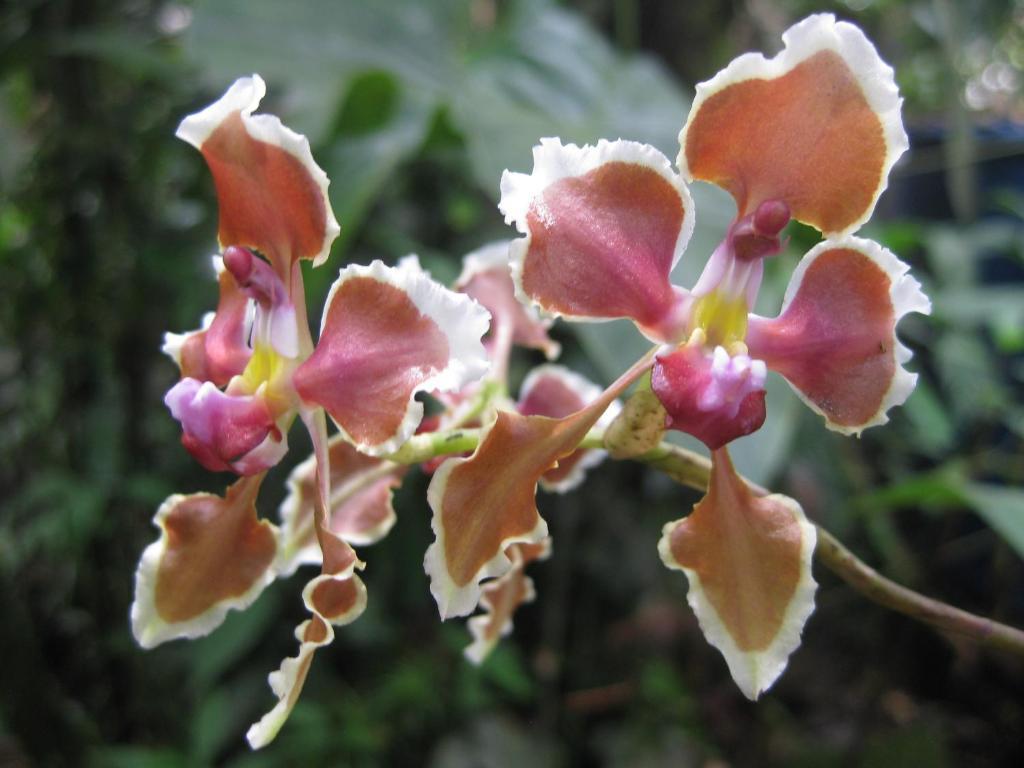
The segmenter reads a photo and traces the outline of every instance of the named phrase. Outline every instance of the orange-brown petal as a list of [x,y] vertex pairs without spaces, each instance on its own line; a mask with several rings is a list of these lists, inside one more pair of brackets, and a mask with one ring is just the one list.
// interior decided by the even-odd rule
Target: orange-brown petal
[[328,179],[313,159],[307,139],[284,126],[275,115],[252,115],[265,93],[265,84],[258,75],[238,79],[221,99],[203,110],[185,118],[178,128],[177,135],[201,151],[214,178],[219,204],[219,240],[223,248],[234,245],[257,249],[267,256],[282,279],[287,280],[292,264],[298,259],[312,259],[317,266],[327,258],[331,243],[340,231],[327,196]]
[[[545,364],[532,369],[521,385],[516,411],[524,415],[540,415],[558,418],[567,416],[583,408],[601,395],[600,387],[564,366]],[[606,453],[599,449],[579,449],[559,460],[558,465],[543,474],[539,483],[545,491],[563,493],[578,487],[584,480],[587,471],[604,460]],[[596,426],[606,427],[614,420],[622,407],[616,399],[603,413]]]
[[435,472],[428,490],[428,501],[433,511],[432,526],[436,538],[427,551],[424,565],[442,618],[469,614],[480,601],[482,580],[503,575],[512,566],[506,552],[513,543],[538,543],[547,536],[547,525],[538,513],[535,497],[538,480],[562,458],[570,455],[612,402],[650,365],[648,355],[588,406],[568,416],[559,419],[499,412],[470,458],[450,458]]
[[813,607],[815,583],[811,574],[811,559],[816,539],[815,527],[807,521],[798,502],[779,494],[756,498],[735,471],[725,447],[712,453],[712,473],[707,493],[688,517],[666,524],[658,550],[667,567],[684,571],[689,582],[688,600],[708,641],[724,655],[734,680],[748,698],[755,699],[783,672],[790,654],[799,645],[802,628]]
[[467,658],[475,664],[481,664],[495,647],[500,638],[512,632],[512,617],[520,606],[535,600],[535,591],[532,579],[525,574],[525,568],[531,561],[547,559],[551,551],[551,538],[546,538],[535,544],[513,544],[506,553],[512,565],[509,571],[502,576],[483,585],[480,606],[484,612],[469,619],[468,626],[474,641],[463,651]]
[[257,519],[255,502],[263,475],[242,478],[227,489],[225,497],[204,493],[169,497],[155,514],[154,522],[161,532],[160,538],[144,551],[136,573],[135,598],[131,612],[133,634],[141,646],[148,648],[170,639],[195,637],[207,634],[220,624],[229,610],[243,609],[253,602],[274,576],[272,567],[277,551],[277,535],[274,525]]
[[278,700],[274,707],[249,728],[246,737],[252,749],[262,748],[272,741],[288,718],[299,698],[316,650],[331,643],[335,635],[333,627],[349,623],[360,616],[366,604],[366,591],[362,581],[350,569],[337,574],[321,574],[309,582],[303,590],[303,600],[312,617],[299,625],[294,632],[299,645],[298,655],[284,659],[279,669],[269,674],[268,682]]
[[679,165],[685,177],[713,182],[729,191],[736,200],[740,216],[752,213],[763,201],[780,200],[788,204],[794,217],[828,234],[851,233],[869,218],[894,163],[908,146],[900,112],[901,102],[892,71],[858,28],[824,13],[807,18],[784,32],[785,50],[769,61],[759,54],[741,55],[711,80],[699,85],[689,118],[680,135]]

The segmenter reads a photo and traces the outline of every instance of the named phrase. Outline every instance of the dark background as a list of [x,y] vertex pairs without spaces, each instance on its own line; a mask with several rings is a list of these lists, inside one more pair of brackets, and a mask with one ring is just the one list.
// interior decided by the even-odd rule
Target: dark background
[[[516,617],[516,633],[478,670],[460,657],[468,636],[461,621],[440,624],[421,565],[430,536],[424,477],[412,474],[396,500],[400,523],[384,542],[362,551],[371,601],[367,613],[318,656],[301,702],[271,748],[250,754],[243,731],[274,702],[264,679],[293,649],[306,573],[271,586],[257,604],[203,640],[140,651],[127,629],[133,571],[143,548],[156,537],[151,514],[170,492],[221,491],[228,478],[211,476],[191,461],[161,400],[177,371],[159,352],[163,331],[192,329],[217,300],[207,258],[215,249],[216,212],[211,181],[197,152],[172,136],[180,117],[214,100],[238,76],[257,71],[269,81],[265,108],[307,135],[332,181],[330,194],[343,229],[328,266],[307,276],[311,313],[318,318],[325,289],[343,263],[418,253],[439,280],[453,279],[463,252],[510,234],[495,207],[501,170],[530,170],[529,147],[548,134],[578,143],[621,137],[651,142],[674,159],[692,88],[746,49],[776,53],[782,29],[811,11],[830,10],[861,25],[896,69],[912,143],[866,232],[912,264],[936,306],[932,317],[909,316],[899,327],[922,377],[916,393],[888,424],[855,440],[829,433],[778,381],[770,387],[768,425],[735,447],[741,470],[799,499],[808,512],[884,573],[927,594],[1024,627],[1024,258],[1022,252],[1024,201],[1024,6],[1021,2],[736,0],[729,2],[394,0],[387,2],[152,2],[145,0],[13,0],[0,14],[0,766],[534,766],[984,766],[1024,764],[1024,661],[952,641],[863,599],[820,568],[818,606],[785,675],[757,705],[744,700],[685,605],[685,578],[662,567],[655,550],[661,526],[689,510],[697,495],[637,465],[608,463],[577,493],[539,499],[555,538],[553,559],[532,568],[540,598]],[[630,327],[558,325],[565,362],[597,380],[610,381],[642,347]],[[698,230],[678,274],[689,285],[731,218],[731,201],[697,184]],[[775,313],[789,273],[815,233],[794,227],[790,251],[774,261],[764,288],[764,313]],[[288,460],[265,482],[260,511],[274,518],[288,468],[309,450],[296,430]],[[523,354],[515,376],[539,360]]]

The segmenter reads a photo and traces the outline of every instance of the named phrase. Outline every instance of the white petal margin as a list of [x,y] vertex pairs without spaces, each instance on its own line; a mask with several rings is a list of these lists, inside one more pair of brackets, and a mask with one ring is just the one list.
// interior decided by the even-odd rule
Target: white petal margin
[[[290,715],[296,703],[307,676],[313,655],[317,649],[329,645],[335,637],[333,626],[343,626],[352,622],[361,615],[366,605],[366,590],[361,580],[353,572],[354,563],[347,571],[337,574],[323,574],[308,582],[302,593],[305,606],[315,617],[302,622],[296,629],[295,636],[300,644],[298,655],[284,659],[279,669],[269,674],[268,682],[278,701],[274,707],[248,729],[246,737],[252,749],[259,749],[272,742]],[[335,580],[344,580],[349,578],[354,579],[359,594],[357,603],[345,615],[328,620],[317,611],[312,600],[313,592],[321,582]],[[322,621],[325,630],[323,639],[305,640],[306,629],[317,620]]]
[[540,217],[544,217],[543,193],[552,184],[564,178],[582,176],[609,162],[618,162],[643,166],[652,169],[665,179],[680,195],[684,211],[683,221],[675,244],[670,271],[677,265],[693,233],[695,222],[695,209],[688,188],[681,177],[673,171],[670,161],[652,145],[619,139],[614,141],[600,140],[597,145],[563,145],[558,137],[541,138],[540,144],[533,148],[534,169],[531,175],[504,170],[501,179],[499,209],[504,216],[506,224],[513,224],[525,237],[512,241],[508,252],[517,298],[526,305],[537,307],[545,317],[559,317],[572,321],[594,322],[613,318],[580,317],[549,311],[528,296],[522,288],[523,266],[532,238],[527,222],[527,215],[536,200]]
[[[466,286],[478,275],[497,269],[510,270],[510,250],[514,241],[504,240],[490,243],[464,256],[462,270],[455,283],[455,289],[460,290]],[[554,324],[554,317],[542,316],[535,306],[522,300],[521,291],[517,291],[516,296],[519,300],[523,310],[529,320],[547,331]],[[561,345],[550,339],[542,351],[548,360],[557,359],[561,351]]]
[[801,507],[795,500],[777,493],[763,498],[782,504],[791,510],[801,530],[800,576],[792,598],[788,604],[778,632],[767,648],[757,651],[740,650],[713,605],[706,596],[699,576],[694,570],[681,566],[672,555],[670,540],[672,530],[678,521],[667,523],[658,544],[659,555],[668,569],[684,571],[689,585],[687,601],[697,618],[702,631],[708,642],[721,652],[738,687],[748,699],[755,700],[775,682],[785,669],[790,655],[800,644],[803,627],[814,609],[814,596],[817,585],[812,576],[812,560],[817,537],[815,527],[806,518]]
[[[424,569],[430,581],[430,591],[436,602],[442,620],[471,614],[481,600],[483,580],[503,577],[514,565],[506,553],[510,545],[517,543],[538,543],[549,537],[547,522],[538,513],[536,526],[524,535],[514,536],[502,540],[495,555],[482,566],[467,584],[460,586],[455,583],[448,570],[444,553],[446,540],[445,531],[440,512],[449,475],[456,467],[473,457],[449,458],[435,471],[427,491],[428,504],[433,511],[431,526],[436,538],[427,550],[424,559]],[[495,422],[491,423],[481,435],[479,445],[483,443]]]
[[[517,576],[522,576],[524,595],[522,601],[515,601],[516,593],[510,596],[498,595],[508,600],[513,600],[513,604],[495,604],[490,590],[483,592],[479,605],[485,612],[469,619],[467,625],[473,639],[470,645],[464,649],[464,656],[475,665],[481,665],[494,649],[500,639],[509,635],[513,628],[512,618],[516,609],[521,605],[533,602],[537,598],[533,580],[523,573],[528,563],[537,560],[546,560],[551,554],[551,539],[547,538],[542,543],[543,548],[540,554],[526,561],[519,548],[513,548],[512,567],[505,575],[485,586],[492,586],[497,589],[507,588]],[[488,633],[491,623],[502,613],[506,614],[502,624],[496,632]]]
[[848,426],[832,423],[821,410],[796,387],[790,387],[809,408],[825,418],[827,428],[847,435],[859,436],[864,429],[889,422],[888,410],[905,402],[916,386],[918,374],[907,371],[903,366],[913,357],[911,351],[900,342],[896,334],[896,327],[903,316],[911,312],[929,315],[933,306],[922,290],[921,284],[909,273],[910,267],[889,250],[875,241],[854,236],[846,236],[822,241],[806,254],[795,269],[785,293],[780,315],[785,312],[798,292],[804,276],[811,265],[822,253],[837,249],[849,249],[863,254],[883,270],[890,279],[889,295],[894,311],[893,340],[892,347],[895,365],[893,378],[877,412],[872,418],[860,425]]
[[[203,613],[187,621],[169,623],[160,617],[155,604],[155,594],[159,566],[167,550],[168,536],[164,521],[178,505],[190,497],[182,494],[176,494],[167,498],[156,512],[152,522],[160,531],[160,538],[148,546],[143,553],[136,571],[134,599],[130,611],[131,629],[136,640],[143,649],[150,649],[167,641],[177,639],[190,639],[207,635],[222,624],[228,612],[232,610],[244,610],[253,603],[276,576],[273,565],[267,568],[261,577],[242,595],[220,601]],[[279,529],[267,522],[277,537]]]
[[325,231],[323,243],[319,252],[313,256],[313,266],[320,266],[328,258],[331,244],[341,230],[332,209],[327,191],[329,184],[328,176],[315,162],[307,138],[283,125],[278,117],[264,114],[252,115],[266,93],[266,84],[258,74],[237,79],[219,100],[200,111],[184,118],[178,126],[176,136],[200,150],[207,139],[231,114],[239,113],[248,134],[255,140],[275,146],[287,152],[300,161],[317,185],[323,197],[325,216]]
[[446,337],[449,349],[449,361],[445,367],[419,384],[411,394],[404,420],[394,435],[379,444],[368,444],[355,441],[340,424],[336,425],[345,438],[360,451],[371,456],[383,456],[394,452],[412,436],[422,419],[423,404],[411,397],[422,391],[452,392],[483,377],[490,366],[481,338],[488,330],[491,315],[480,304],[465,295],[451,291],[432,279],[420,266],[415,256],[404,258],[397,267],[390,267],[376,259],[368,266],[350,265],[342,269],[327,296],[321,324],[322,337],[331,305],[338,290],[346,281],[355,278],[369,278],[397,288],[404,292],[420,312],[431,319]]
[[[519,402],[525,401],[534,387],[545,377],[554,378],[579,396],[581,408],[592,403],[602,395],[603,389],[579,374],[563,366],[555,364],[545,364],[532,369],[523,382],[520,389]],[[545,491],[563,494],[576,488],[583,482],[587,471],[601,463],[608,456],[604,449],[583,449],[583,455],[566,476],[557,482],[550,482],[542,477],[539,484]],[[614,400],[595,424],[596,428],[606,429],[622,410],[622,403],[618,400]]]
[[901,115],[902,102],[892,68],[882,60],[874,46],[857,26],[835,19],[833,14],[824,13],[809,16],[783,32],[784,49],[771,60],[759,53],[749,52],[736,58],[710,80],[697,84],[688,119],[679,134],[680,152],[676,162],[684,179],[693,181],[685,155],[687,134],[691,121],[705,101],[720,91],[734,84],[753,79],[775,79],[787,73],[812,56],[822,51],[833,51],[843,59],[855,77],[866,100],[881,122],[886,148],[881,182],[873,200],[862,217],[841,232],[824,234],[842,234],[855,231],[870,218],[879,197],[886,187],[889,174],[894,164],[910,146]]

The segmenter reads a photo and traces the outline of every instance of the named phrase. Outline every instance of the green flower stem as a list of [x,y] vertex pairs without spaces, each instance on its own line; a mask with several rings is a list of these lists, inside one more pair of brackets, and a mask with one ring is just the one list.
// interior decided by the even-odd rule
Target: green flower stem
[[[822,526],[815,524],[817,531],[816,557],[819,562],[868,599],[933,627],[941,632],[957,635],[982,645],[1024,657],[1024,631],[975,615],[908,589],[888,579],[862,561]],[[663,441],[657,448],[632,458],[656,469],[682,485],[701,491],[706,489],[710,472],[710,459],[678,446]],[[419,463],[439,456],[470,452],[476,448],[482,429],[458,429],[446,432],[431,433],[415,436],[387,459],[399,463],[408,464]],[[603,431],[596,429],[591,431],[581,443],[580,448],[600,448],[603,444]],[[747,481],[750,488],[758,495],[768,495],[770,491],[754,483]]]
[[384,457],[391,462],[402,464],[418,464],[440,456],[463,453],[472,451],[477,447],[482,430],[478,428],[472,429],[458,429],[414,435],[395,452]]

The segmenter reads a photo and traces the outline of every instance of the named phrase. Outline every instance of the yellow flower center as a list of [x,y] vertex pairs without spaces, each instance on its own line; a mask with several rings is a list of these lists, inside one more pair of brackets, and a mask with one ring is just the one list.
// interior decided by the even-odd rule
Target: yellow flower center
[[282,374],[286,374],[294,362],[277,353],[269,343],[257,343],[250,359],[240,377],[246,391],[254,394],[264,383],[268,383],[268,389],[273,392],[275,381],[279,381]]
[[714,290],[698,299],[693,310],[691,330],[699,329],[703,331],[708,345],[729,347],[737,342],[743,342],[746,335],[749,311],[744,296],[729,296],[719,290]]

